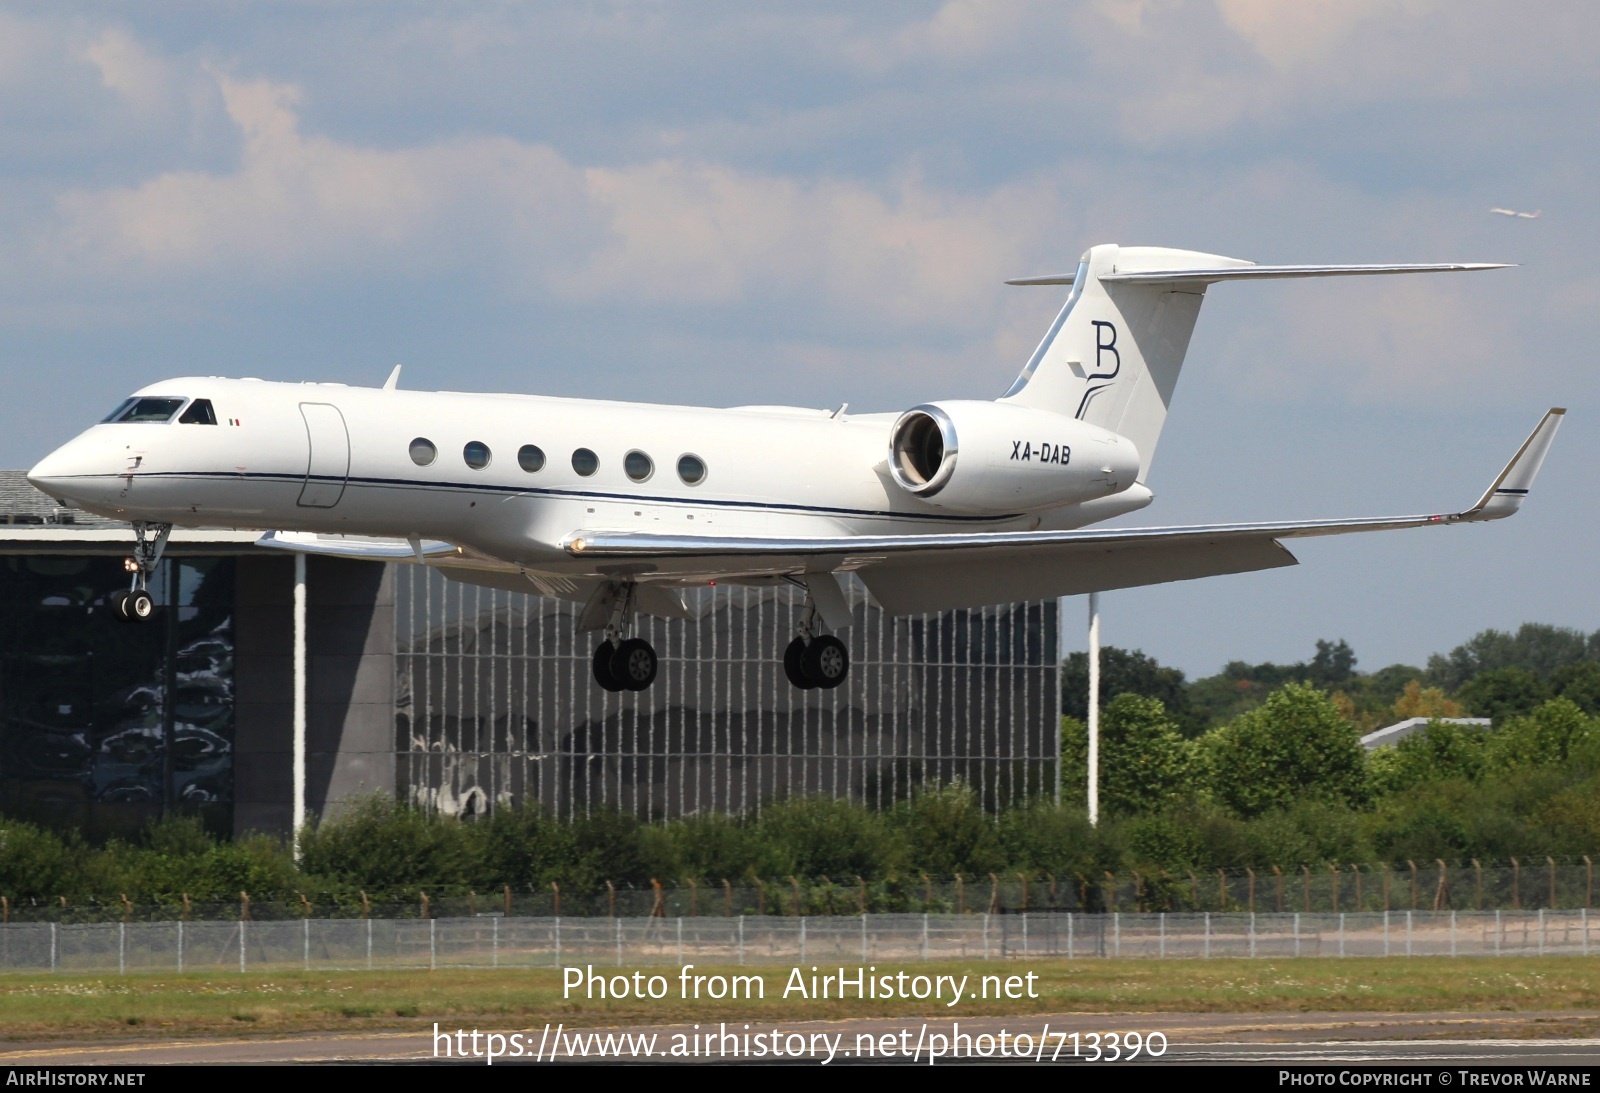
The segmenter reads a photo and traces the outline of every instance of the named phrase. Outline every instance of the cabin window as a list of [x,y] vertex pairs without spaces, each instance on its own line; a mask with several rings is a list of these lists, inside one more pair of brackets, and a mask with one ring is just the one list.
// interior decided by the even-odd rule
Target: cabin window
[[679,457],[677,467],[678,473],[683,482],[689,485],[696,485],[703,481],[707,473],[706,463],[699,457],[692,454],[685,454]]
[[546,462],[546,456],[540,447],[531,444],[522,446],[518,452],[518,463],[523,470],[529,473],[533,473],[542,469]]
[[195,399],[179,418],[179,423],[209,425],[216,425],[217,421],[212,404],[209,399]]
[[471,469],[480,470],[488,466],[491,459],[490,449],[485,443],[478,441],[467,442],[463,449],[463,457],[465,462]]
[[426,438],[419,437],[410,442],[409,453],[412,461],[419,466],[427,466],[432,464],[437,456],[437,450],[434,444]]
[[654,469],[653,462],[647,454],[637,450],[627,452],[624,461],[625,472],[630,479],[636,482],[643,482],[650,478]]
[[572,467],[581,476],[592,476],[598,468],[599,462],[597,454],[588,448],[579,448],[572,454]]
[[107,420],[122,423],[165,423],[170,421],[187,400],[183,398],[169,397],[142,397],[128,400]]

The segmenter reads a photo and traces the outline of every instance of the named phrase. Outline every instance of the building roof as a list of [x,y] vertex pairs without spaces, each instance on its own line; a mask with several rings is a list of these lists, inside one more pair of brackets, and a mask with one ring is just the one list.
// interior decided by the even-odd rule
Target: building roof
[[1414,717],[1377,730],[1362,737],[1360,742],[1368,750],[1394,743],[1405,737],[1422,730],[1429,724],[1435,722],[1484,728],[1491,726],[1491,719],[1481,718]]
[[[129,554],[134,538],[129,524],[58,504],[27,481],[25,471],[0,471],[0,554]],[[181,555],[255,553],[259,531],[231,529],[174,529],[169,540],[169,549]]]

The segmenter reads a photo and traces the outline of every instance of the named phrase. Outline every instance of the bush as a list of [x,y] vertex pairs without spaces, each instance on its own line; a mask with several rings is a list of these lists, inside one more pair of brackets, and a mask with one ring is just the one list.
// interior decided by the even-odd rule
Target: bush
[[1331,699],[1308,684],[1289,684],[1269,696],[1263,705],[1201,738],[1201,751],[1210,788],[1216,798],[1245,818],[1283,809],[1304,798],[1313,797],[1353,805],[1362,802],[1366,794],[1364,751],[1352,725],[1340,716]]

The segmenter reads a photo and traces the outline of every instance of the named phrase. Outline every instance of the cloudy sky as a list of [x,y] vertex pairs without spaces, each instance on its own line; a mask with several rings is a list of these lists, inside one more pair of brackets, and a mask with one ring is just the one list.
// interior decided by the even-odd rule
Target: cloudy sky
[[[1060,304],[1059,289],[1003,287],[1005,277],[1067,271],[1094,242],[1179,246],[1267,262],[1506,261],[1520,268],[1472,275],[1224,285],[1210,291],[1149,483],[1158,500],[1136,523],[1373,515],[1467,506],[1551,404],[1572,409],[1527,511],[1508,523],[1301,543],[1298,569],[1105,595],[1105,638],[1202,675],[1231,659],[1303,659],[1318,637],[1349,639],[1365,668],[1422,660],[1481,629],[1532,621],[1600,628],[1593,480],[1600,441],[1595,355],[1600,157],[1600,5],[1460,0],[953,0],[947,3],[306,3],[0,4],[0,365],[6,380],[0,466],[25,467],[143,383],[193,373],[375,384],[401,362],[406,386],[729,404],[775,401],[893,411],[937,397],[994,397],[1004,390]],[[1491,206],[1543,211],[1538,220],[1495,216]],[[1070,644],[1081,629],[1082,601],[1068,601]]]

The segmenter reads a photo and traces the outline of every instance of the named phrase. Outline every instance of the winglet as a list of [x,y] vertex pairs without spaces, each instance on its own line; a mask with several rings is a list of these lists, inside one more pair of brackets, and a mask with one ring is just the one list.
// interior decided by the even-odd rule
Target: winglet
[[386,391],[396,390],[402,369],[402,365],[396,364],[383,386],[382,389]]
[[1565,408],[1551,408],[1510,461],[1475,505],[1457,516],[1460,521],[1481,521],[1503,518],[1514,514],[1528,494],[1565,413]]

